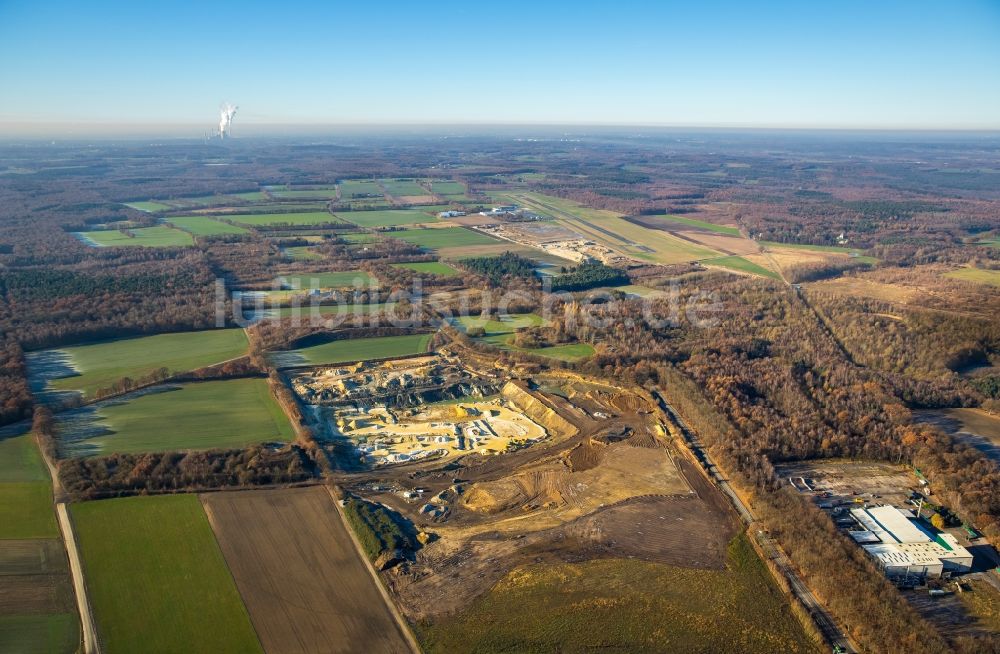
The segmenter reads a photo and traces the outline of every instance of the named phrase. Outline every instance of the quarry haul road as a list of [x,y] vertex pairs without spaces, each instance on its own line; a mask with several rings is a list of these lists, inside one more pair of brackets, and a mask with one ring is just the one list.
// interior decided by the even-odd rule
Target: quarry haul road
[[[785,577],[797,598],[806,609],[817,628],[830,645],[846,653],[855,653],[859,651],[851,642],[827,610],[808,587],[800,578],[787,554],[762,530],[753,530],[752,535]],[[661,408],[675,423],[682,433],[686,444],[699,460],[704,461],[703,468],[710,478],[726,495],[745,523],[749,526],[759,524],[755,515],[732,488],[728,481],[722,476],[718,467],[711,459],[703,445],[677,412],[670,406],[657,390],[653,394]]]

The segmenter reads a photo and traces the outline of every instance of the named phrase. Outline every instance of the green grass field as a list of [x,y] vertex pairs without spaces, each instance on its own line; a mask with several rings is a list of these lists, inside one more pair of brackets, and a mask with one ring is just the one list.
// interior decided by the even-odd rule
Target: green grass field
[[459,182],[450,180],[436,180],[432,182],[431,187],[433,192],[438,195],[463,195],[466,193],[466,189],[465,185]]
[[720,654],[744,654],[751,652],[813,653],[820,651],[808,639],[745,536],[740,535],[729,546],[729,564],[726,570],[692,569],[625,559],[601,559],[575,564],[538,564],[515,569],[490,590],[455,614],[432,623],[421,622],[414,625],[419,640],[427,653],[558,652],[716,652]]
[[404,263],[390,264],[394,267],[408,269],[419,273],[439,275],[447,277],[461,275],[459,271],[446,264],[439,262],[417,262],[413,263]]
[[500,348],[570,362],[577,361],[594,354],[595,350],[589,343],[576,343],[537,348],[524,348],[513,345],[514,333],[517,329],[540,326],[546,324],[545,318],[533,313],[528,314],[511,314],[500,320],[486,319],[479,316],[464,316],[456,318],[454,322],[462,331],[467,331],[471,328],[481,328],[486,332],[479,340]]
[[319,189],[302,189],[280,190],[271,191],[271,195],[276,198],[282,199],[321,200],[334,198],[336,195],[336,187]]
[[382,179],[380,181],[388,194],[395,197],[406,196],[417,196],[428,195],[428,191],[421,186],[416,180],[408,179]]
[[944,276],[949,278],[995,286],[1000,286],[1000,270],[991,270],[976,268],[962,268],[957,270],[946,273]]
[[343,222],[328,212],[324,211],[315,211],[311,212],[277,213],[249,214],[225,214],[225,218],[241,225],[256,226],[279,225],[285,224],[294,225],[314,225]]
[[446,227],[448,228],[418,229],[387,233],[393,238],[400,239],[428,249],[434,249],[497,244],[502,242],[493,237],[461,227]]
[[357,244],[364,244],[373,242],[377,239],[374,235],[366,233],[347,233],[338,235],[339,238],[348,243]]
[[79,635],[78,616],[73,613],[59,613],[35,615],[0,615],[0,651],[19,654],[72,654],[78,651],[79,643]]
[[749,273],[774,279],[781,279],[777,273],[752,262],[739,256],[727,256],[703,261],[704,264],[722,267],[732,270]]
[[279,366],[310,365],[320,365],[398,357],[416,354],[427,351],[431,334],[414,334],[410,335],[338,340],[327,343],[291,351],[274,353],[274,358]]
[[21,435],[0,439],[0,482],[17,482],[46,481],[50,478],[32,434],[27,433]]
[[586,343],[577,343],[557,345],[539,348],[526,348],[515,346],[513,342],[513,334],[493,334],[480,339],[500,348],[548,358],[561,361],[572,362],[579,361],[592,355],[596,352],[591,345]]
[[266,201],[266,197],[262,191],[252,191],[233,194],[227,194],[227,197],[235,198],[246,201],[255,202],[261,202]]
[[151,227],[140,228],[129,230],[130,236],[116,230],[81,232],[75,233],[87,242],[99,247],[179,247],[193,245],[194,241],[189,233],[163,225],[159,225]]
[[168,218],[167,221],[176,227],[197,236],[205,236],[225,234],[243,234],[248,233],[247,229],[220,221],[207,216],[180,216]]
[[339,219],[364,227],[379,227],[431,223],[438,222],[438,218],[422,211],[410,210],[374,210],[370,211],[340,212],[336,214]]
[[87,583],[103,650],[109,654],[141,652],[182,652],[193,654],[249,653],[262,651],[252,624],[197,496],[186,494],[104,500],[71,505],[71,510],[81,549]]
[[369,196],[377,196],[384,199],[383,191],[379,185],[373,181],[369,180],[344,180],[339,183],[339,188],[341,197],[341,201],[348,201],[352,199],[370,199]]
[[171,206],[160,202],[152,201],[142,201],[138,202],[125,203],[124,206],[148,213],[154,213],[171,209]]
[[545,319],[534,313],[525,314],[510,314],[499,320],[490,319],[479,316],[460,316],[453,321],[465,332],[470,328],[482,328],[488,334],[511,334],[517,329],[540,326],[546,323]]
[[65,449],[69,453],[153,452],[226,448],[239,448],[263,442],[286,442],[294,439],[294,432],[289,421],[271,394],[267,381],[258,377],[182,384],[120,402],[99,406],[97,413],[101,423],[113,432],[68,444]]
[[56,538],[60,536],[53,509],[52,484],[47,479],[43,481],[8,482],[0,483],[0,539],[25,539]]
[[62,390],[81,390],[87,397],[102,388],[106,388],[123,377],[137,379],[148,375],[163,366],[172,372],[185,372],[245,355],[248,349],[246,337],[241,329],[221,329],[192,332],[183,332],[114,340],[63,348],[57,351],[66,354],[80,375],[53,380],[52,387]]
[[282,248],[282,253],[294,261],[308,261],[319,260],[323,259],[322,255],[315,251],[312,246],[295,246],[291,247]]
[[690,218],[670,214],[654,217],[662,218],[671,222],[712,231],[718,233],[733,236],[741,236],[739,229],[736,227],[725,226]]
[[378,285],[377,280],[368,273],[361,270],[332,272],[320,273],[309,273],[283,276],[279,278],[283,286],[299,289],[315,289],[364,288]]

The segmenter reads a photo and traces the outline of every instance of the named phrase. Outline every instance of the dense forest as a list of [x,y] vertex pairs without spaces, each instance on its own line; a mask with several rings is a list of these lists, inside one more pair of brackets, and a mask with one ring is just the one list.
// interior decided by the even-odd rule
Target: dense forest
[[459,263],[462,267],[487,279],[493,284],[498,284],[510,278],[519,278],[530,279],[536,276],[535,270],[537,266],[536,262],[514,253],[508,252],[501,255],[495,256],[465,258]]
[[600,287],[621,285],[629,282],[629,276],[620,269],[611,267],[599,262],[585,262],[574,268],[551,278],[551,292],[572,291],[581,291]]

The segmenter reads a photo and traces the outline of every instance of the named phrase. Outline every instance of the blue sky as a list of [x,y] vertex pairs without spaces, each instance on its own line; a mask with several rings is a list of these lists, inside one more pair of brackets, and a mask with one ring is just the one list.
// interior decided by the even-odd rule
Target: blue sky
[[0,123],[15,131],[30,123],[52,129],[93,125],[211,126],[222,100],[240,105],[237,124],[449,123],[579,123],[819,127],[1000,128],[1000,0],[781,2],[519,2],[272,2],[266,3],[39,1],[0,0]]

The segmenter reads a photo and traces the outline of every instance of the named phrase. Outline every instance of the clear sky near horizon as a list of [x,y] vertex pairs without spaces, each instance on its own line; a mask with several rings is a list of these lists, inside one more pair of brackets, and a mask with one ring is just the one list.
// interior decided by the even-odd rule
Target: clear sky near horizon
[[1000,129],[1000,0],[783,2],[706,1],[702,2],[442,2],[137,2],[0,0],[0,130],[7,134],[170,129],[199,135],[216,123],[219,103],[226,100],[240,106],[235,125],[242,128],[272,124],[434,123],[521,123],[727,126]]

